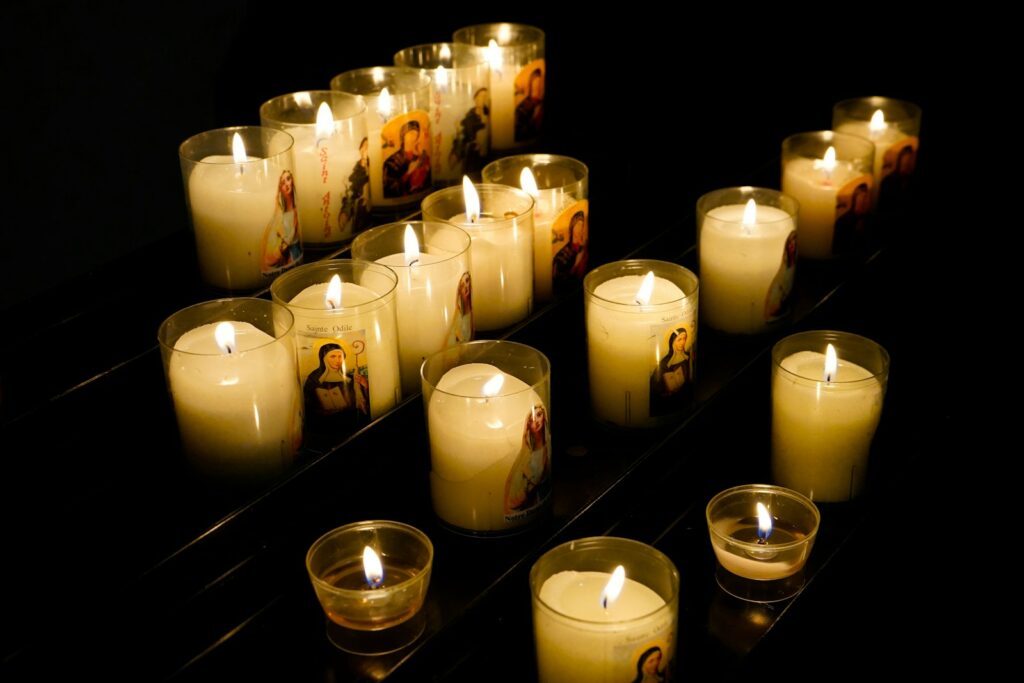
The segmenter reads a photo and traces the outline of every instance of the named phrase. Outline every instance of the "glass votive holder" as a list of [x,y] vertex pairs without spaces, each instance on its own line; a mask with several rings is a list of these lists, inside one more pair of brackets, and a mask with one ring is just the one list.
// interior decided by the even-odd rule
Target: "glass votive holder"
[[699,279],[689,270],[676,264],[654,260],[626,260],[603,265],[591,271],[583,282],[591,405],[597,421],[620,427],[654,427],[678,415],[691,403],[695,378]]
[[242,126],[209,131],[187,138],[178,149],[187,206],[194,233],[201,278],[211,286],[230,291],[254,290],[267,286],[274,277],[302,261],[303,256],[292,159],[293,138],[286,132],[258,126]]
[[[423,220],[448,222],[466,231],[472,237],[471,258],[472,295],[475,327],[478,332],[503,329],[526,318],[531,313],[533,302],[533,261],[534,257],[533,198],[523,191],[509,186],[490,184],[473,185],[467,181],[460,187],[452,187],[434,192],[422,201]],[[468,201],[479,206],[478,211],[468,210],[466,192],[471,193]]]
[[545,33],[537,27],[511,23],[490,23],[459,28],[453,35],[453,42],[486,48],[490,72],[491,112],[491,135],[492,147],[498,150],[508,150],[534,142],[539,138],[542,131],[546,68],[544,56]]
[[[590,537],[564,543],[545,553],[533,566],[530,575],[535,639],[540,683],[666,680],[671,677],[676,646],[680,576],[670,558],[651,546],[629,539],[610,537]],[[624,569],[624,582],[617,575]]]
[[754,484],[734,487],[721,492],[712,498],[706,507],[706,517],[712,546],[720,567],[717,577],[719,585],[728,593],[739,598],[756,602],[772,602],[789,598],[801,588],[804,581],[802,571],[811,551],[820,521],[819,511],[811,500],[797,492],[777,486]]
[[415,205],[432,187],[432,130],[430,118],[430,77],[420,69],[388,66],[359,69],[344,72],[331,79],[330,89],[360,96],[365,101],[367,129],[370,142],[368,151],[371,201],[374,210],[394,210]]
[[262,126],[284,130],[296,140],[293,150],[295,183],[302,238],[305,248],[329,248],[337,245],[369,226],[371,203],[369,181],[369,150],[364,102],[358,96],[324,90],[298,92],[273,98],[259,107]]
[[296,376],[293,315],[287,308],[267,300],[252,298],[231,298],[198,303],[174,313],[161,324],[158,334],[166,380],[174,407],[183,450],[188,461],[203,476],[222,483],[259,482],[280,474],[293,462],[302,440],[302,400]]
[[388,224],[374,228],[358,236],[352,243],[352,256],[357,259],[376,262],[389,267],[397,274],[396,303],[402,392],[404,396],[414,395],[421,390],[420,370],[423,361],[432,354],[473,338],[473,313],[471,297],[470,254],[471,239],[466,232],[447,223],[414,221]]
[[797,218],[799,207],[797,201],[775,190],[746,186],[716,190],[703,195],[697,202],[698,251],[701,283],[700,314],[704,323],[717,330],[738,334],[762,333],[787,316],[790,309],[789,302],[793,289],[797,256]]
[[425,69],[431,76],[431,99],[433,166],[433,181],[436,186],[450,185],[461,182],[462,176],[479,172],[490,149],[490,102],[489,83],[490,75],[485,49],[469,45],[450,43],[432,43],[405,48],[394,55],[395,66]]
[[434,510],[442,522],[459,531],[484,535],[513,531],[535,520],[547,507],[551,489],[550,363],[543,353],[529,346],[506,341],[479,341],[460,344],[429,357],[422,365],[422,388],[431,455],[430,483]]
[[[484,182],[520,187],[535,199],[534,220],[534,297],[537,302],[550,300],[554,288],[581,281],[587,271],[589,234],[588,169],[582,162],[566,156],[543,154],[526,154],[505,157],[489,163],[483,170],[482,177]],[[527,168],[531,178],[523,178]]]
[[839,132],[852,134],[870,140],[875,146],[874,167],[873,204],[883,209],[898,207],[906,198],[916,165],[922,112],[920,107],[913,103],[896,99],[876,96],[843,100],[834,106],[832,128]]
[[357,428],[377,418],[395,406],[401,397],[395,300],[395,290],[398,279],[394,271],[380,264],[350,259],[316,261],[296,269],[275,281],[271,288],[273,300],[288,307],[295,316],[299,380],[303,388],[306,422],[315,429]]
[[854,135],[829,131],[798,133],[785,139],[782,146],[782,192],[799,202],[798,229],[800,256],[814,259],[829,259],[850,254],[863,246],[868,236],[867,218],[871,208],[871,189],[873,185],[874,144]]
[[839,502],[854,498],[863,490],[871,443],[880,419],[889,370],[889,356],[885,349],[871,340],[855,334],[832,331],[808,331],[789,336],[776,343],[772,352],[772,469],[774,482],[795,490],[819,502]]
[[394,521],[372,520],[353,523],[335,529],[321,536],[310,548],[306,557],[306,567],[318,600],[330,622],[343,628],[328,628],[329,637],[339,648],[359,654],[382,654],[400,649],[416,640],[422,632],[425,625],[420,613],[429,587],[434,547],[425,533],[411,526]]

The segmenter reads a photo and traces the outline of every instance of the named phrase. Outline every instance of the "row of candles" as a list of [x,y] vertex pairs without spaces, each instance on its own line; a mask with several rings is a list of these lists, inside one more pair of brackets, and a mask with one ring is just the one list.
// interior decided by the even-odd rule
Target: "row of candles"
[[[501,158],[482,169],[484,182],[428,192],[457,178],[492,149],[507,149],[536,137],[543,103],[543,34],[530,27],[500,24],[461,29],[455,43],[411,48],[396,55],[396,67],[351,71],[334,78],[331,91],[297,93],[268,101],[261,109],[262,126],[211,131],[184,142],[181,151],[183,173],[203,276],[224,289],[255,289],[270,281],[272,301],[240,297],[198,304],[169,317],[158,334],[185,452],[205,471],[234,478],[275,474],[294,460],[304,426],[327,430],[373,420],[419,389],[423,392],[431,458],[430,482],[435,512],[448,526],[473,533],[501,533],[529,524],[544,509],[551,491],[550,363],[541,351],[509,341],[471,341],[477,332],[502,329],[521,320],[564,279],[584,278],[591,404],[598,421],[625,428],[662,424],[684,411],[694,381],[698,301],[704,323],[727,333],[761,333],[785,318],[798,254],[827,260],[855,249],[871,205],[892,203],[913,170],[921,110],[909,103],[875,97],[841,102],[834,109],[833,130],[792,136],[783,143],[782,191],[739,186],[706,194],[697,202],[700,274],[664,261],[619,261],[587,271],[588,170],[580,161],[545,154]],[[715,553],[727,574],[768,587],[764,600],[790,596],[809,553],[821,517],[813,501],[845,501],[859,493],[886,386],[889,356],[871,340],[840,332],[809,332],[784,338],[772,351],[772,459],[776,485],[728,489],[708,503],[707,520]],[[573,541],[542,556],[531,575],[540,680],[584,680],[660,674],[674,655],[680,575],[669,559],[651,547],[624,539],[598,538]],[[429,538],[404,524],[380,521],[348,525],[323,536],[309,551],[306,568],[329,619],[356,632],[385,632],[412,619],[424,601],[434,553]],[[419,200],[423,221],[385,225],[361,233],[372,209],[405,207]],[[353,237],[352,258],[303,264],[302,244],[331,247]]]

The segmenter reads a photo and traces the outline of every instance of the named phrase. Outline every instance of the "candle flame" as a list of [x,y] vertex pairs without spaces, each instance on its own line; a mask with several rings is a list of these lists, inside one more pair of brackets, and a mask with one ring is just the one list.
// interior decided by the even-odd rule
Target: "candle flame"
[[227,354],[233,353],[236,347],[236,338],[234,326],[229,322],[221,322],[216,327],[214,333],[215,340],[221,351]]
[[887,129],[888,125],[885,120],[884,114],[881,109],[877,109],[872,116],[869,123],[869,130],[873,133],[879,133]]
[[374,84],[380,84],[384,79],[384,71],[383,67],[377,67],[371,68],[371,76],[373,80]]
[[420,253],[419,244],[415,231],[410,224],[407,224],[404,234],[404,248],[406,265],[410,266],[419,260]]
[[479,196],[471,180],[467,176],[463,176],[463,189],[465,206],[467,219],[471,223],[475,223],[479,220],[481,211]]
[[232,139],[232,152],[234,163],[242,163],[248,160],[245,145],[239,133],[235,132]]
[[756,502],[756,508],[758,519],[758,534],[759,543],[765,543],[772,533],[773,528],[772,519],[766,506],[760,502]]
[[294,99],[297,105],[301,107],[312,107],[312,101],[311,96],[309,92],[299,92],[294,95]]
[[823,159],[819,160],[814,160],[813,167],[817,170],[824,170],[826,174],[830,175],[835,169],[837,164],[835,146],[829,146],[824,155]]
[[504,23],[499,27],[498,36],[498,40],[502,45],[506,44],[510,41],[511,37],[511,27],[508,23]]
[[524,167],[520,175],[520,184],[522,189],[532,197],[536,199],[539,197],[539,189],[534,175],[529,167]]
[[486,58],[490,68],[500,71],[502,66],[502,54],[497,42],[493,39],[490,39],[486,50]]
[[442,65],[436,66],[434,80],[436,86],[443,87],[447,87],[449,81],[448,72]]
[[827,383],[833,381],[833,380],[837,374],[838,360],[836,351],[833,345],[829,343],[826,350],[826,355],[824,367],[824,381]]
[[448,44],[446,43],[441,46],[439,53],[440,60],[446,62],[450,62],[451,58],[451,50]]
[[386,118],[390,117],[393,107],[391,95],[387,87],[381,89],[378,99],[377,108],[379,114],[386,119]]
[[602,606],[605,610],[618,598],[625,584],[625,571],[624,566],[620,565],[615,567],[609,580],[602,592],[601,598]]
[[642,282],[637,292],[635,300],[638,305],[645,306],[649,304],[653,293],[655,277],[653,271],[649,271],[644,277]]
[[755,200],[752,198],[748,200],[745,206],[742,218],[742,223],[746,228],[756,224],[757,214],[757,206]]
[[483,385],[482,390],[483,394],[488,397],[494,397],[499,393],[504,383],[504,374],[497,374],[490,379]]
[[339,275],[334,274],[329,282],[325,296],[325,307],[329,309],[340,309],[342,305],[342,283]]
[[367,584],[372,588],[378,588],[383,584],[384,578],[384,570],[379,556],[370,546],[364,546],[363,559],[364,572]]
[[315,128],[316,138],[318,141],[331,136],[334,132],[335,124],[332,111],[327,102],[322,102],[317,109]]

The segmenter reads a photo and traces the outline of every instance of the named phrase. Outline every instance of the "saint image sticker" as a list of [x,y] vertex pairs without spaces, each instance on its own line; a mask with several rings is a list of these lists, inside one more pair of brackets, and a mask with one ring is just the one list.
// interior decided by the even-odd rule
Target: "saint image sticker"
[[299,229],[299,216],[296,206],[296,195],[293,171],[285,169],[279,177],[272,218],[265,228],[259,245],[260,269],[263,275],[277,274],[300,263],[303,257]]
[[871,189],[874,181],[870,174],[863,174],[850,180],[839,189],[836,196],[836,217],[833,230],[832,251],[835,256],[852,253],[864,244],[867,236],[867,220],[871,207]]
[[311,424],[318,425],[353,424],[364,424],[370,421],[369,383],[370,379],[364,330],[347,330],[329,338],[299,332],[300,376],[302,380],[306,420]]
[[504,490],[504,503],[503,510],[505,522],[517,522],[532,516],[538,512],[549,497],[551,489],[551,467],[550,428],[547,418],[547,412],[543,403],[538,402],[532,408],[530,412],[525,418],[521,444],[506,479]]
[[633,669],[634,677],[628,680],[642,683],[655,682],[659,683],[669,681],[671,676],[673,651],[671,645],[674,641],[670,616],[666,615],[664,619],[655,622],[649,632],[638,634],[638,638],[631,638],[621,649],[628,657]]
[[461,342],[467,342],[472,340],[474,335],[474,327],[472,303],[472,288],[470,272],[464,272],[461,276],[456,291],[456,298],[453,319],[447,336],[445,348],[449,348]]
[[519,73],[514,80],[514,140],[519,143],[533,140],[539,137],[542,126],[546,68],[544,59],[530,61]]
[[569,280],[582,279],[587,271],[589,231],[589,200],[578,200],[562,210],[552,224],[552,277],[555,284]]
[[[330,241],[347,239],[369,227],[372,204],[370,196],[368,138],[364,136],[358,142],[358,156],[346,178],[341,185],[340,194],[340,205],[337,216],[337,236],[332,236],[329,220],[332,210],[329,205],[322,207],[325,223],[325,240]],[[329,193],[324,196],[329,200]]]
[[778,269],[771,282],[765,297],[765,304],[764,313],[766,321],[771,322],[784,317],[788,314],[794,280],[798,249],[797,248],[797,231],[790,231],[785,241]]
[[[460,112],[461,116],[452,130],[450,150],[447,156],[448,169],[445,176],[456,178],[479,171],[483,168],[485,159],[489,151],[490,99],[488,87],[474,86],[470,106]],[[439,132],[436,139],[435,149],[442,149],[442,137]]]
[[652,338],[654,342],[652,357],[658,359],[650,377],[649,414],[653,417],[674,414],[685,408],[692,395],[695,367],[696,322],[693,309],[689,307],[681,319],[662,325],[652,327]]
[[432,181],[431,164],[431,132],[429,115],[426,111],[417,110],[394,117],[387,122],[381,131],[383,158],[383,193],[385,198],[394,199],[417,194],[430,189]]

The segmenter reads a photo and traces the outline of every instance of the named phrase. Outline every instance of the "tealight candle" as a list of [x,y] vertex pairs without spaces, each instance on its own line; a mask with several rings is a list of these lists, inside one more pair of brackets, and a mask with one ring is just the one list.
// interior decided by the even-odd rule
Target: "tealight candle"
[[547,504],[551,488],[550,391],[550,366],[545,355],[526,345],[503,341],[481,341],[458,345],[428,358],[422,366],[423,392],[431,454],[431,492],[435,511],[444,522],[460,530],[478,533],[509,531],[534,520]]
[[550,550],[537,561],[531,570],[530,579],[533,601],[533,619],[540,683],[568,681],[591,682],[643,680],[664,680],[670,673],[675,654],[679,587],[679,574],[670,559],[650,546],[624,538],[596,537],[572,541]]
[[286,132],[255,126],[245,126],[209,131],[189,138],[179,147],[179,158],[201,275],[206,283],[225,290],[254,290],[265,286],[283,271],[301,262],[303,256],[292,160],[293,138]]
[[466,231],[472,238],[471,257],[472,296],[475,326],[479,332],[505,328],[527,317],[532,310],[533,296],[533,218],[534,200],[523,191],[508,186],[489,184],[474,185],[465,177],[462,187],[447,188],[433,193],[422,201],[423,220],[449,222]]
[[296,378],[294,346],[294,318],[286,308],[262,299],[238,298],[200,303],[179,311],[163,322],[158,333],[167,381],[175,411],[184,452],[192,464],[205,475],[232,481],[259,480],[281,473],[293,460],[302,439],[301,396]]
[[855,498],[863,488],[871,442],[880,419],[888,375],[889,357],[885,349],[869,339],[849,333],[828,331],[811,331],[788,336],[773,347],[772,402],[772,476],[777,483],[796,490],[817,501],[836,502]]
[[550,299],[554,288],[581,281],[587,271],[589,232],[588,172],[586,165],[569,157],[545,154],[532,154],[505,157],[490,163],[483,169],[482,178],[485,183],[495,183],[520,187],[535,199],[534,224],[534,297],[539,303]]
[[358,259],[374,261],[393,269],[399,278],[396,292],[400,363],[403,395],[410,396],[420,392],[420,368],[425,358],[437,352],[473,338],[472,284],[470,274],[470,237],[466,232],[447,223],[426,222],[391,223],[372,229],[358,236],[352,243],[352,256]]
[[[408,644],[422,632],[424,623],[409,623],[423,606],[429,585],[433,555],[432,542],[422,531],[408,525],[393,521],[374,520],[349,524],[330,531],[313,543],[306,556],[306,567],[316,595],[328,619],[345,629],[339,646],[355,652],[379,654]],[[408,623],[412,628],[395,628]]]
[[787,580],[801,572],[810,554],[820,521],[820,514],[813,502],[801,494],[778,486],[746,485],[728,489],[714,496],[706,507],[706,517],[713,550],[721,567],[731,574],[763,585],[750,587],[740,595],[736,588],[742,584],[719,580],[723,588],[739,597],[761,601],[779,600],[791,596],[803,583],[799,580]]
[[697,201],[697,217],[701,288],[701,319],[712,328],[729,333],[750,334],[762,332],[788,313],[795,274],[797,255],[796,217],[798,210],[798,202],[777,191],[747,186],[718,190],[704,195]]
[[490,71],[492,146],[498,150],[507,150],[534,142],[540,136],[543,120],[546,66],[544,58],[544,32],[535,27],[508,23],[492,23],[461,28],[454,33],[453,42],[485,48]]
[[350,238],[368,226],[372,204],[370,199],[368,142],[364,102],[357,96],[331,91],[304,91],[272,98],[260,107],[261,125],[286,131],[294,138],[295,184],[303,242],[306,247],[332,247]]
[[381,265],[357,260],[337,259],[308,264],[276,280],[270,291],[274,300],[289,307],[296,319],[299,377],[303,387],[307,422],[316,427],[356,426],[364,424],[390,410],[401,398],[398,358],[398,335],[395,314],[395,290],[398,278],[393,270]]
[[852,253],[863,244],[867,236],[867,220],[871,205],[871,189],[874,183],[873,174],[874,145],[867,140],[851,135],[829,131],[796,134],[785,139],[782,148],[782,192],[799,202],[798,228],[800,255],[815,259],[827,259]]
[[591,403],[596,418],[619,427],[652,426],[676,415],[687,406],[693,390],[697,333],[698,278],[690,271],[676,264],[652,260],[627,260],[604,265],[590,272],[584,280],[585,306]]

